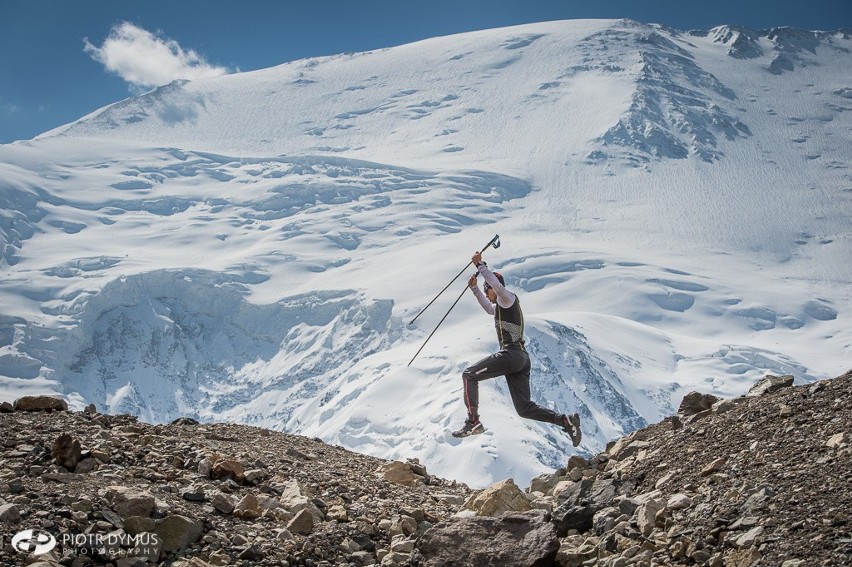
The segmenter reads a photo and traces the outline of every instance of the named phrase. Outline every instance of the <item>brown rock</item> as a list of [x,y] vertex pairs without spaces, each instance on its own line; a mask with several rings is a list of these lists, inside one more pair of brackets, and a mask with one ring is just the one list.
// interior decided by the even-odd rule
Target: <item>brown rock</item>
[[66,433],[61,435],[54,441],[52,449],[52,454],[57,464],[69,470],[74,470],[80,459],[82,451],[80,441],[74,438],[69,434]]
[[238,461],[231,459],[220,459],[215,462],[212,467],[211,472],[212,477],[216,479],[223,480],[230,478],[238,483],[242,483],[245,479],[245,470],[242,464]]
[[48,396],[25,396],[16,400],[14,404],[15,411],[67,411],[68,407],[67,402],[59,398]]
[[239,518],[249,520],[259,518],[262,514],[258,500],[253,494],[246,494],[236,505],[233,512],[233,515]]
[[425,484],[425,478],[415,473],[412,469],[411,464],[397,461],[392,461],[381,466],[376,470],[376,474],[391,482],[410,487]]
[[691,416],[711,409],[714,403],[721,399],[711,394],[705,394],[697,392],[689,392],[683,399],[678,409],[678,414],[685,416]]

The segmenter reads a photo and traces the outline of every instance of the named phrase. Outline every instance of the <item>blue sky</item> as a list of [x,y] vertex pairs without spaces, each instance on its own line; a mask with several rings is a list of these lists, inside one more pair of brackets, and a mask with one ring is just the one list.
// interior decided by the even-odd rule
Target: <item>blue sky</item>
[[160,77],[133,57],[144,47],[169,59],[160,68],[183,64],[198,75],[259,69],[306,57],[387,47],[442,35],[540,21],[581,18],[629,18],[645,22],[664,24],[681,30],[710,28],[722,24],[742,25],[758,29],[780,26],[820,29],[852,28],[852,0],[506,0],[355,0],[295,1],[247,0],[226,2],[213,0],[1,0],[0,11],[0,144],[28,138],[76,119],[103,106],[148,89]]

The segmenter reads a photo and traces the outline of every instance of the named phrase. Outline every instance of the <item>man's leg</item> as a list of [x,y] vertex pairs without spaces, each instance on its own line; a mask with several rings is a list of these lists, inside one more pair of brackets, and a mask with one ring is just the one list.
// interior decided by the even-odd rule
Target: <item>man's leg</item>
[[509,358],[504,350],[483,359],[466,369],[463,373],[463,393],[465,405],[468,411],[470,421],[475,421],[479,418],[478,409],[478,382],[487,379],[493,378],[504,375],[511,370]]
[[527,356],[526,363],[520,371],[506,375],[507,382],[514,406],[519,416],[523,418],[561,425],[562,425],[562,416],[550,409],[540,406],[531,400],[530,381],[530,364]]

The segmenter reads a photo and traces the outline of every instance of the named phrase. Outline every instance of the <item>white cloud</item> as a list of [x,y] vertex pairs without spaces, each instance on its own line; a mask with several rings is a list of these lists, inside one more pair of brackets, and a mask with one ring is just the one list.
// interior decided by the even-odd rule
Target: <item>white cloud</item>
[[0,99],[0,113],[7,114],[15,114],[19,112],[19,108],[15,105],[11,103],[8,103]]
[[224,75],[230,71],[226,68],[209,65],[199,54],[192,50],[184,50],[175,40],[159,37],[128,22],[124,22],[113,27],[109,36],[100,47],[96,47],[86,39],[84,49],[97,61],[103,64],[107,70],[116,74],[135,87],[152,87],[164,85],[178,79],[194,79]]

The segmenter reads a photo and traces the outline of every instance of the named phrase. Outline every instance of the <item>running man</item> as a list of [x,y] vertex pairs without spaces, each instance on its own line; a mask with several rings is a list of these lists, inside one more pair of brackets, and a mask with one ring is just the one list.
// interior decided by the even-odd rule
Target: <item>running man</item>
[[478,414],[478,381],[505,376],[516,411],[520,417],[559,425],[570,436],[573,446],[579,446],[582,437],[578,413],[568,416],[540,406],[531,400],[530,383],[530,360],[524,344],[524,320],[518,297],[504,288],[504,277],[499,273],[490,271],[482,260],[481,253],[477,251],[471,260],[484,280],[482,291],[477,287],[477,275],[470,276],[469,286],[485,311],[494,316],[500,350],[469,367],[463,372],[464,402],[468,411],[468,417],[461,429],[452,433],[455,438],[484,433],[485,429]]

